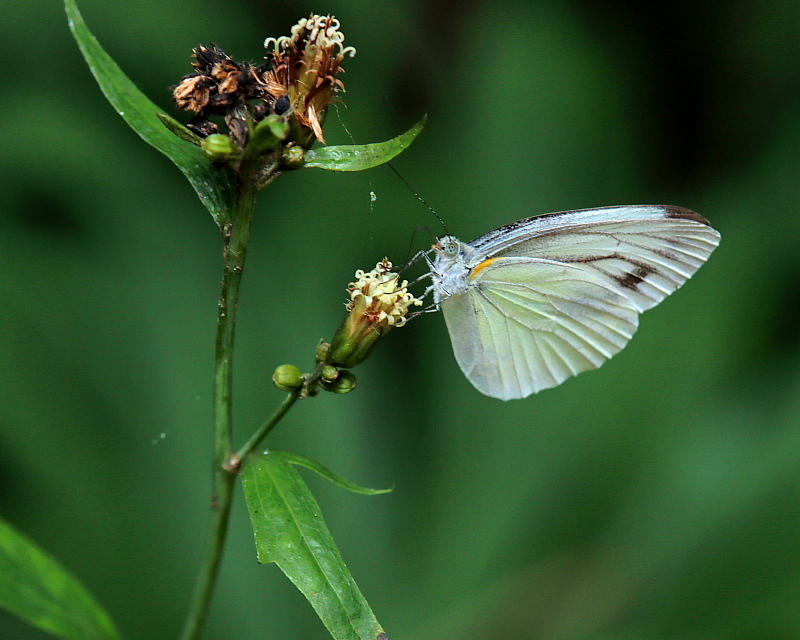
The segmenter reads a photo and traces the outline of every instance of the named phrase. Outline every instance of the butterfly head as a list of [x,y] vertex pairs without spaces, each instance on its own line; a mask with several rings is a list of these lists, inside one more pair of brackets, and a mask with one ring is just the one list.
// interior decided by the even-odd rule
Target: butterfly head
[[449,257],[456,257],[461,251],[461,246],[462,244],[456,237],[448,235],[438,239],[432,248],[440,255],[443,254]]
[[476,252],[470,245],[462,242],[455,237],[450,235],[439,238],[432,248],[436,255],[430,273],[433,283],[434,299],[437,304],[457,293],[465,291],[471,286],[468,280],[470,269],[469,263]]

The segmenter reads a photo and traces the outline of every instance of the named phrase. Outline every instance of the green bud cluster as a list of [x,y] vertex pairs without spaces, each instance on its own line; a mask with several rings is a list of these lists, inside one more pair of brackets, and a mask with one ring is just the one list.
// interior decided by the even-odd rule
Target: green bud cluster
[[356,388],[356,380],[354,374],[347,370],[341,370],[331,365],[324,365],[321,382],[321,386],[324,390],[339,394],[343,394],[348,393]]

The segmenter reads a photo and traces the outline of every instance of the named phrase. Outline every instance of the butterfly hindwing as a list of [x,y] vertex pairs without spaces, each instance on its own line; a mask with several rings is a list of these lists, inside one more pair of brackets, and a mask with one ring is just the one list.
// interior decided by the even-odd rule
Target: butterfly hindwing
[[570,376],[597,367],[624,347],[637,328],[638,314],[633,302],[590,271],[579,265],[572,265],[534,258],[499,258],[482,271],[480,281],[464,294],[453,296],[443,301],[442,306],[458,363],[467,377],[482,393],[503,399],[521,398],[540,390],[558,385]]

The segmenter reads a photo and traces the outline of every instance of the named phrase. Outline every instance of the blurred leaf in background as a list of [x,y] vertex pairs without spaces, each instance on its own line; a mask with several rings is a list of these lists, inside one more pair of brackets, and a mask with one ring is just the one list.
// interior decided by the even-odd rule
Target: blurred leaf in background
[[[394,164],[465,241],[514,219],[555,210],[626,203],[675,203],[701,212],[723,233],[712,260],[677,294],[646,315],[631,346],[602,368],[523,401],[502,404],[475,392],[456,367],[441,318],[431,313],[388,337],[361,371],[356,393],[304,401],[271,438],[274,446],[302,452],[372,486],[397,485],[394,493],[365,500],[309,479],[350,570],[391,638],[554,638],[796,638],[800,630],[800,138],[800,8],[791,3],[685,3],[662,5],[574,2],[379,3],[356,0],[312,8],[337,15],[360,54],[348,63],[346,106],[330,114],[325,138],[332,146],[388,139],[429,113],[426,131]],[[0,81],[0,284],[5,305],[0,315],[0,513],[81,577],[129,638],[177,636],[202,548],[210,467],[213,340],[221,264],[217,228],[178,171],[132,132],[104,100],[72,40],[59,3],[31,4],[13,0],[0,7],[0,32],[16,61]],[[240,442],[281,398],[269,380],[277,363],[298,361],[339,325],[351,271],[386,256],[401,263],[416,227],[437,223],[386,167],[358,174],[299,171],[275,183],[260,199],[241,301],[237,351],[235,418]],[[238,59],[260,60],[264,37],[283,33],[312,7],[303,4],[247,2],[114,4],[84,0],[81,12],[108,52],[158,106],[171,114],[168,87],[187,72],[192,47],[215,41]],[[274,566],[259,566],[241,494],[207,638],[226,638],[234,624],[241,639],[326,637],[312,610]],[[48,637],[1,613],[2,636],[22,640]],[[324,193],[324,207],[304,196]],[[414,251],[431,243],[420,234]]]

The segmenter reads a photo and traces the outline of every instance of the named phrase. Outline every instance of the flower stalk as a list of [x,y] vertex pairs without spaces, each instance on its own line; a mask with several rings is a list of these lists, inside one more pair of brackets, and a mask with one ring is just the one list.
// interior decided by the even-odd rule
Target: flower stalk
[[180,640],[197,640],[205,623],[219,572],[228,526],[237,472],[228,466],[232,451],[232,381],[234,346],[238,298],[245,262],[255,204],[256,185],[251,172],[245,167],[238,185],[235,213],[223,229],[224,247],[224,261],[217,329],[214,388],[214,463],[211,514],[205,555]]
[[[237,455],[232,452],[232,375],[237,306],[257,192],[281,173],[282,149],[297,145],[307,149],[316,139],[323,140],[322,124],[328,103],[343,85],[336,77],[345,53],[353,53],[353,49],[343,49],[337,21],[330,17],[312,16],[301,21],[292,31],[292,36],[275,40],[268,63],[259,67],[236,62],[216,45],[195,48],[195,72],[185,77],[172,91],[177,106],[196,113],[187,129],[197,136],[204,154],[212,162],[229,165],[234,171],[236,190],[233,210],[222,226],[224,245],[224,266],[218,316],[214,387],[214,473],[210,523],[205,556],[180,640],[197,640],[204,625],[219,572],[228,525],[236,476],[242,458],[258,444],[300,397],[299,390],[290,394],[273,415],[253,436]],[[226,131],[222,131],[212,116],[223,117]],[[314,383],[320,374],[312,375]]]

